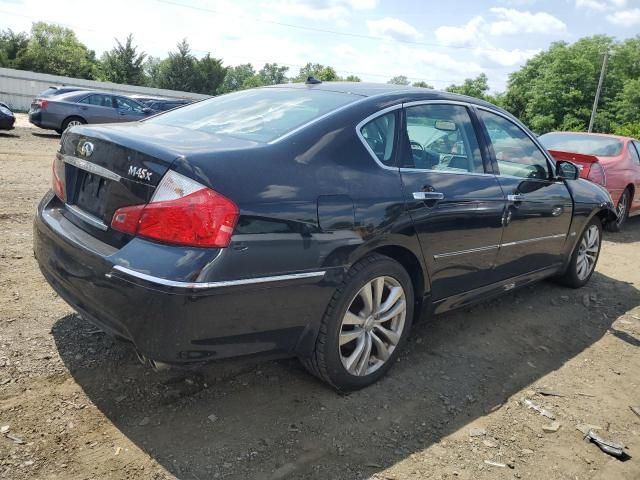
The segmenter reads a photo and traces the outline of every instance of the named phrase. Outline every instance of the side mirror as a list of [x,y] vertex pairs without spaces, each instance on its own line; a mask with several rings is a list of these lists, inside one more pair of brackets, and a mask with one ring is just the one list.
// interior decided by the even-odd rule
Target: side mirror
[[556,177],[560,179],[571,180],[577,180],[580,176],[580,171],[578,167],[574,163],[567,161],[558,161],[556,164]]
[[143,113],[144,113],[148,115],[154,112],[153,111],[151,108],[147,107],[146,107],[144,108],[143,109]]

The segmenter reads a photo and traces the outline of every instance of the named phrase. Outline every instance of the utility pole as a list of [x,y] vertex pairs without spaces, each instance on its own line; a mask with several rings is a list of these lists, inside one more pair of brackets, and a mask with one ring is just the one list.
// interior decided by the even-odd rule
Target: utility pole
[[598,84],[593,106],[589,124],[588,128],[588,132],[591,133],[592,131],[599,100],[607,66],[608,58],[608,51],[609,50],[605,51],[602,65]]

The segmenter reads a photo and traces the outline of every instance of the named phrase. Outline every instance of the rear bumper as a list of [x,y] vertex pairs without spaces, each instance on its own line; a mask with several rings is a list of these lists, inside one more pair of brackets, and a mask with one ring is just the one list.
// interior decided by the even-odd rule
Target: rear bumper
[[11,117],[0,114],[0,130],[10,130],[14,128],[15,118],[16,117]]
[[34,225],[34,253],[45,278],[58,294],[76,310],[97,326],[132,341],[140,352],[152,359],[168,363],[182,363],[252,354],[307,355],[314,344],[321,318],[335,288],[331,272],[296,272],[285,276],[234,281],[209,282],[205,285],[159,278],[126,267],[118,250],[91,237],[63,216],[60,208],[51,206],[51,194],[40,203]]
[[29,111],[28,116],[30,123],[40,128],[45,129],[50,129],[54,130],[60,128],[60,124],[49,119],[50,115],[45,114],[41,111]]

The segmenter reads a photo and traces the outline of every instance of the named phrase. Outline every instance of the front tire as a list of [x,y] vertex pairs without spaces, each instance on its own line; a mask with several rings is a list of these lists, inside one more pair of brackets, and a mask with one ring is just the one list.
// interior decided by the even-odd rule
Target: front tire
[[591,277],[595,269],[600,253],[602,238],[602,228],[601,223],[598,217],[594,217],[587,225],[575,247],[568,265],[567,269],[563,275],[558,278],[559,283],[572,288],[579,288],[585,285]]
[[322,320],[314,351],[309,358],[302,359],[302,363],[311,373],[340,391],[351,391],[363,388],[377,381],[392,367],[408,337],[413,317],[414,295],[411,279],[405,269],[397,262],[388,257],[377,254],[370,254],[351,268],[342,284],[335,292]]
[[606,226],[608,231],[615,232],[620,232],[627,220],[629,215],[629,208],[632,199],[630,190],[627,187],[624,191],[619,200],[618,204],[616,208],[618,219],[614,222],[609,222]]

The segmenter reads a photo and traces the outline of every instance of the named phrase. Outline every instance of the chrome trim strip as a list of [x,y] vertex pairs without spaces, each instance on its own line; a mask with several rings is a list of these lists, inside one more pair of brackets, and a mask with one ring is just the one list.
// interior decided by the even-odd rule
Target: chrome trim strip
[[98,218],[86,212],[78,207],[74,205],[66,204],[65,206],[67,210],[85,222],[93,226],[94,227],[104,231],[108,231],[108,226]]
[[442,258],[446,258],[461,255],[486,251],[494,250],[499,248],[499,245],[491,245],[489,246],[481,247],[464,250],[439,254],[434,255],[434,259],[437,260]]
[[355,128],[358,137],[376,163],[382,168],[386,170],[398,171],[398,166],[388,166],[384,164],[380,161],[375,153],[371,148],[361,132],[362,127],[371,121],[381,116],[393,111],[398,110],[402,108],[402,104],[398,104],[385,108],[374,113],[365,118],[358,123]]
[[[174,281],[157,277],[133,270],[116,264],[112,269],[149,282],[165,286],[189,289],[204,289],[226,287],[247,285],[303,279],[321,277],[325,275],[326,271],[305,272],[303,273],[279,275],[275,276],[257,277],[244,279],[212,282],[190,282]],[[111,272],[104,275],[108,278],[112,277]]]
[[78,168],[88,172],[114,181],[119,182],[122,178],[121,176],[101,166],[95,164],[83,159],[74,156],[63,154],[61,159],[65,162]]
[[501,244],[501,248],[530,243],[541,241],[549,240],[559,238],[566,238],[567,234],[556,234],[554,235],[546,236],[511,242]]

